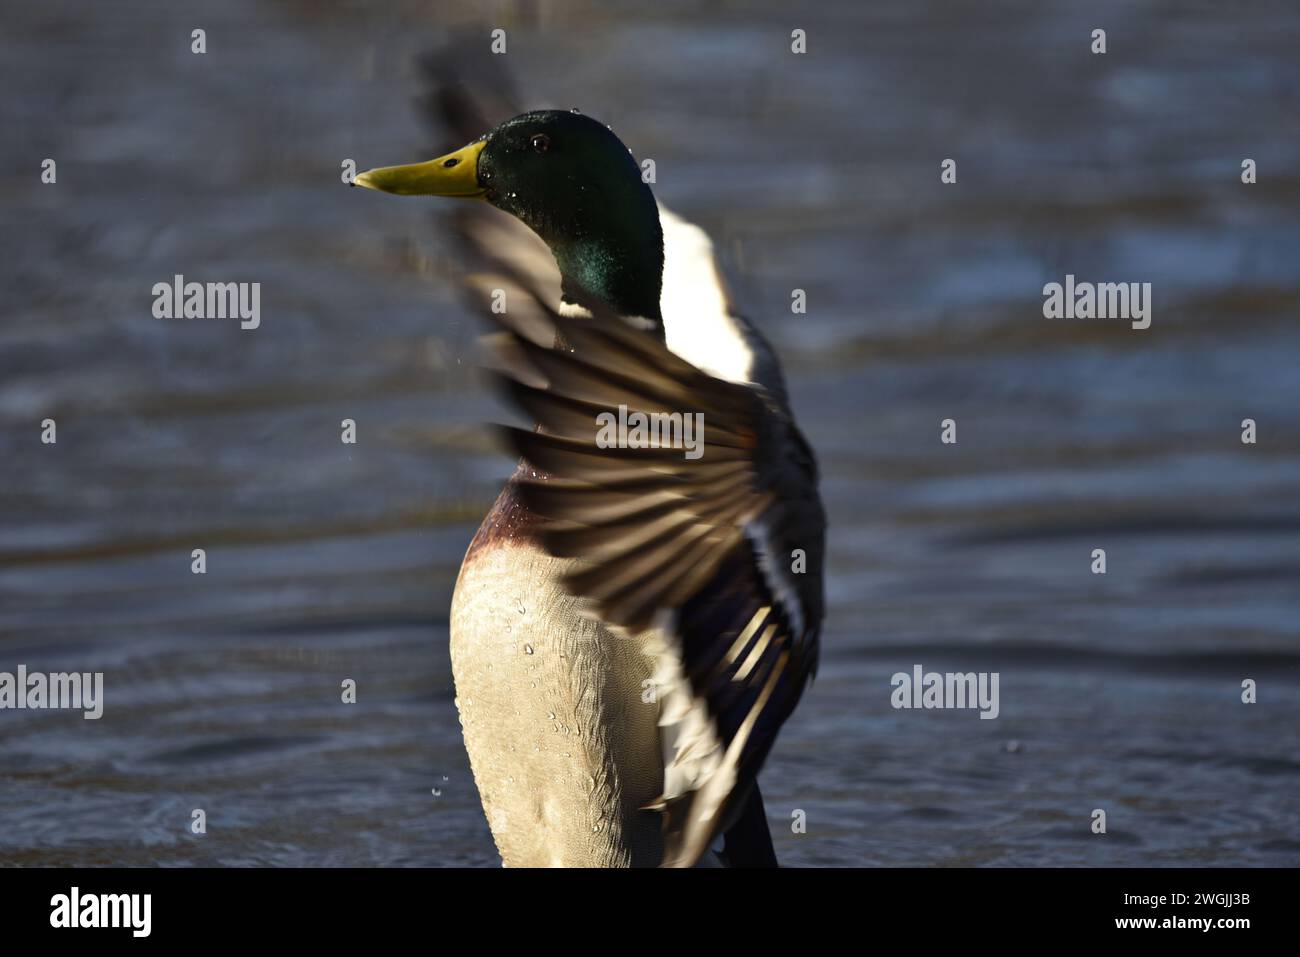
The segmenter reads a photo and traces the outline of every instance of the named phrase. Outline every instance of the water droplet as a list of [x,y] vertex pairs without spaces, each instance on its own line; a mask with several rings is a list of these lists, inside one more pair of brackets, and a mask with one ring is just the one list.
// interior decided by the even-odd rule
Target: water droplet
[[533,655],[534,651],[533,647],[529,644],[525,644],[524,651],[526,655]]
[[556,720],[556,714],[553,710],[548,713],[548,720]]

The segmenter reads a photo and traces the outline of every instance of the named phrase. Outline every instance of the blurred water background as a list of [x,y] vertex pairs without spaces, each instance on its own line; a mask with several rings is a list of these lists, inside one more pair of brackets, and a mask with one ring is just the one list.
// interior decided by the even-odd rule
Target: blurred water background
[[[462,747],[447,656],[447,606],[463,550],[510,467],[480,425],[503,415],[472,367],[482,326],[458,294],[459,255],[441,225],[449,206],[345,189],[339,168],[415,161],[452,146],[421,124],[417,56],[458,36],[488,54],[488,29],[508,29],[508,61],[530,105],[574,106],[611,124],[638,156],[656,159],[659,197],[712,233],[731,266],[740,298],[783,354],[799,419],[819,455],[832,527],[822,671],[779,741],[761,780],[780,856],[785,865],[1204,865],[1300,863],[1300,66],[1300,9],[1292,2],[913,3],[554,3],[52,2],[5,7],[0,192],[0,669],[105,671],[106,714],[0,711],[0,864],[496,865]],[[889,675],[914,665],[1000,673],[1001,717],[891,709]],[[1041,286],[1069,272],[1083,280],[1152,282],[1153,325],[1043,319]],[[153,319],[151,286],[179,272],[189,280],[262,282],[262,325]],[[1089,834],[1091,809],[1107,809],[1109,834]],[[940,419],[958,421],[958,444],[939,443]],[[191,808],[206,809],[208,834],[189,834]],[[958,184],[939,183],[940,161],[958,160]],[[40,444],[43,418],[58,420],[58,445]],[[207,575],[190,574],[191,549],[207,549]],[[43,158],[58,160],[57,185],[39,183]],[[1259,704],[1240,703],[1242,679],[1259,682]],[[342,679],[358,681],[358,704],[339,703]],[[808,315],[789,313],[794,287],[807,290]],[[339,442],[341,419],[357,420],[358,444]],[[789,53],[794,27],[808,31],[808,54]],[[1258,445],[1240,443],[1245,417],[1258,420]],[[207,30],[207,54],[191,54],[191,29]],[[1257,160],[1258,184],[1240,183],[1244,157]],[[1089,572],[1097,547],[1108,550],[1108,575]],[[1095,27],[1107,29],[1108,53],[1089,52]],[[790,833],[794,810],[807,812],[807,834]]]

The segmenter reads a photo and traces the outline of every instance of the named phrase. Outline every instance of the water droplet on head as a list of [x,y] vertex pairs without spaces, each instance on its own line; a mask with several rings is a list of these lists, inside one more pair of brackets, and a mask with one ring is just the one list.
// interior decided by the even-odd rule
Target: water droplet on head
[[524,653],[527,655],[533,655],[534,651],[533,647],[529,644],[525,644],[524,649]]

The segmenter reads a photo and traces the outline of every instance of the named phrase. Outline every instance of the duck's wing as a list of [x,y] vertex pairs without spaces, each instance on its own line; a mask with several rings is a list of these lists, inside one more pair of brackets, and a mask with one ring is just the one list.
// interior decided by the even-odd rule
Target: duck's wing
[[[659,664],[654,679],[665,750],[664,793],[655,806],[665,815],[665,865],[690,866],[743,812],[757,773],[815,667],[823,609],[822,576],[824,521],[813,454],[783,404],[761,387],[729,382],[703,372],[595,301],[583,301],[591,316],[560,315],[526,275],[514,272],[508,317],[499,317],[510,346],[508,369],[496,373],[509,398],[538,423],[541,431],[507,428],[509,442],[542,476],[517,484],[523,503],[543,519],[542,543],[552,554],[581,559],[564,583],[585,610],[621,634],[642,639]],[[678,433],[687,442],[698,441],[688,459],[685,448],[605,448],[600,427],[621,414],[635,427],[634,413],[672,415],[699,431]],[[550,348],[518,330],[529,311],[552,325],[567,348]]]

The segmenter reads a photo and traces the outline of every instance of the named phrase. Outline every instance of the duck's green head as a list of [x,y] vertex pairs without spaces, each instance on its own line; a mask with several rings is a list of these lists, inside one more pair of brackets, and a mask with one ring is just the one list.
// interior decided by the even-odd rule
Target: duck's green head
[[422,163],[369,170],[356,176],[355,185],[402,195],[430,195],[482,199],[518,218],[538,234],[551,248],[567,287],[574,284],[623,313],[661,322],[659,307],[663,265],[663,241],[656,203],[631,152],[608,127],[575,111],[535,111],[511,118],[465,148]]

